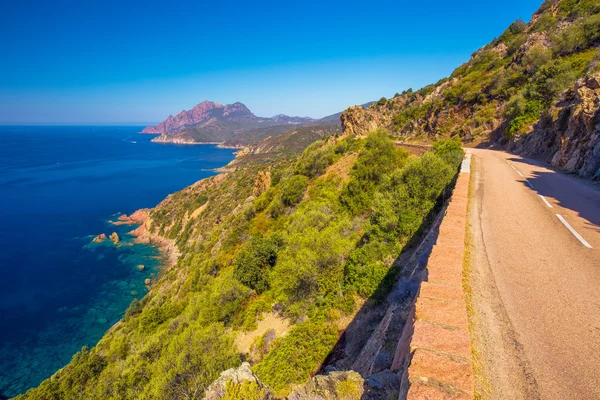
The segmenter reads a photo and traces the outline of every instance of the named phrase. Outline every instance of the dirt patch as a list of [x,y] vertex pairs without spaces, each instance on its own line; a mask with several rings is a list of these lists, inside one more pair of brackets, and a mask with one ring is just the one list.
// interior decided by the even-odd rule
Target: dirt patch
[[208,201],[202,205],[192,212],[190,219],[193,219],[199,216],[207,207],[209,203]]
[[249,353],[252,344],[255,340],[263,335],[268,331],[272,329],[276,332],[276,336],[280,337],[288,333],[291,327],[289,320],[285,319],[274,313],[263,314],[263,318],[257,324],[257,328],[250,332],[242,333],[235,338],[235,345],[240,352],[245,354]]
[[327,168],[325,175],[326,177],[333,176],[340,178],[343,183],[349,182],[350,176],[350,170],[354,164],[356,160],[358,155],[353,153],[342,158]]

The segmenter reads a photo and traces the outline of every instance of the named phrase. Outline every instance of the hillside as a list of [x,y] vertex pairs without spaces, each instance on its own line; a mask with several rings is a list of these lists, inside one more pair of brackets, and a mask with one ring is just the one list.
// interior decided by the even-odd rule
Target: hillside
[[340,116],[347,134],[365,134],[376,128],[386,128],[396,136],[407,140],[426,141],[441,137],[458,137],[466,144],[487,146],[500,145],[518,153],[543,159],[554,166],[587,178],[600,178],[600,137],[597,127],[600,104],[600,55],[598,49],[600,42],[600,0],[547,0],[534,15],[529,23],[517,20],[493,42],[474,53],[469,61],[456,69],[450,77],[416,91],[410,89],[390,99],[384,98],[367,108],[356,106],[348,109]]
[[166,120],[155,126],[148,126],[140,133],[147,134],[158,134],[159,136],[153,139],[154,142],[187,144],[202,143],[219,143],[228,146],[242,146],[266,137],[283,133],[295,126],[326,125],[338,125],[339,119],[316,120],[306,117],[292,117],[280,114],[270,118],[257,117],[243,104],[238,102],[233,104],[223,105],[205,100],[190,110],[181,112],[174,117],[170,115]]
[[[279,397],[289,395],[319,369],[348,323],[367,300],[374,304],[382,300],[397,272],[393,262],[411,237],[429,220],[428,216],[446,186],[450,184],[463,155],[456,142],[449,142],[417,158],[396,147],[385,132],[376,132],[365,139],[342,138],[303,129],[279,138],[267,147],[279,150],[256,158],[261,152],[240,157],[230,173],[208,178],[168,197],[153,210],[143,210],[132,216],[131,222],[142,223],[135,233],[140,241],[154,241],[178,261],[167,266],[142,300],[133,302],[122,321],[115,325],[92,350],[83,349],[70,364],[22,398],[199,399],[221,372],[249,360],[253,372],[264,383],[223,390],[248,391],[255,397],[268,388]],[[363,378],[350,374],[340,384],[355,392]],[[315,138],[311,135],[325,135],[302,151],[301,147]]]

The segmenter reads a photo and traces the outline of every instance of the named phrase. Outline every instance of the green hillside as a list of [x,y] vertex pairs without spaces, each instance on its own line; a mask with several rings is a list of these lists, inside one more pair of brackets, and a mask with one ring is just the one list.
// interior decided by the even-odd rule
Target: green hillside
[[599,144],[594,131],[594,119],[598,112],[597,96],[600,67],[600,0],[546,0],[529,23],[517,20],[495,40],[474,53],[469,61],[456,69],[450,77],[416,91],[409,89],[389,99],[383,98],[366,109],[352,106],[341,115],[345,131],[352,134],[364,134],[376,128],[384,128],[401,138],[418,141],[427,141],[441,137],[455,137],[470,145],[502,145],[523,154],[544,158],[555,166],[588,177],[600,176],[600,157],[593,151]]

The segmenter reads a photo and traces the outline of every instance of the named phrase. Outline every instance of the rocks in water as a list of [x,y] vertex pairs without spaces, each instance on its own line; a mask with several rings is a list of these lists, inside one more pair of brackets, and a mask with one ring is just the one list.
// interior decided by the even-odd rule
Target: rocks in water
[[110,236],[110,240],[116,245],[120,243],[120,239],[119,235],[115,232],[113,232]]
[[141,264],[139,265],[137,265],[137,269],[140,271],[144,271],[145,270],[145,266]]
[[144,282],[146,284],[144,285],[149,285],[151,284],[151,280],[148,278],[146,278]]
[[102,233],[98,235],[91,241],[94,243],[100,243],[107,239],[107,236],[103,233]]
[[265,387],[253,373],[248,362],[244,362],[239,368],[232,368],[221,373],[218,379],[213,382],[206,390],[204,400],[216,400],[230,398],[236,394],[241,398],[249,398],[259,400],[265,400],[273,398]]

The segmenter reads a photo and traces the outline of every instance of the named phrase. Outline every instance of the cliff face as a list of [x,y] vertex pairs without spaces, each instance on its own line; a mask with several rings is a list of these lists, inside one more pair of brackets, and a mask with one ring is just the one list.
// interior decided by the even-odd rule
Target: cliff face
[[600,69],[600,3],[596,1],[573,1],[547,0],[527,23],[518,20],[495,40],[474,53],[469,61],[456,69],[450,77],[416,91],[410,89],[389,99],[384,98],[367,108],[354,105],[341,114],[341,120],[345,134],[363,136],[377,128],[383,128],[401,139],[430,141],[440,137],[459,137],[465,144],[506,146],[509,150],[544,159],[561,169],[589,178],[599,178],[598,165],[598,88],[598,73]]
[[524,155],[542,158],[554,166],[569,172],[576,173],[585,178],[600,179],[600,74],[596,74],[577,81],[574,87],[561,94],[560,98],[535,126],[533,132],[527,135],[512,138],[507,149]]

